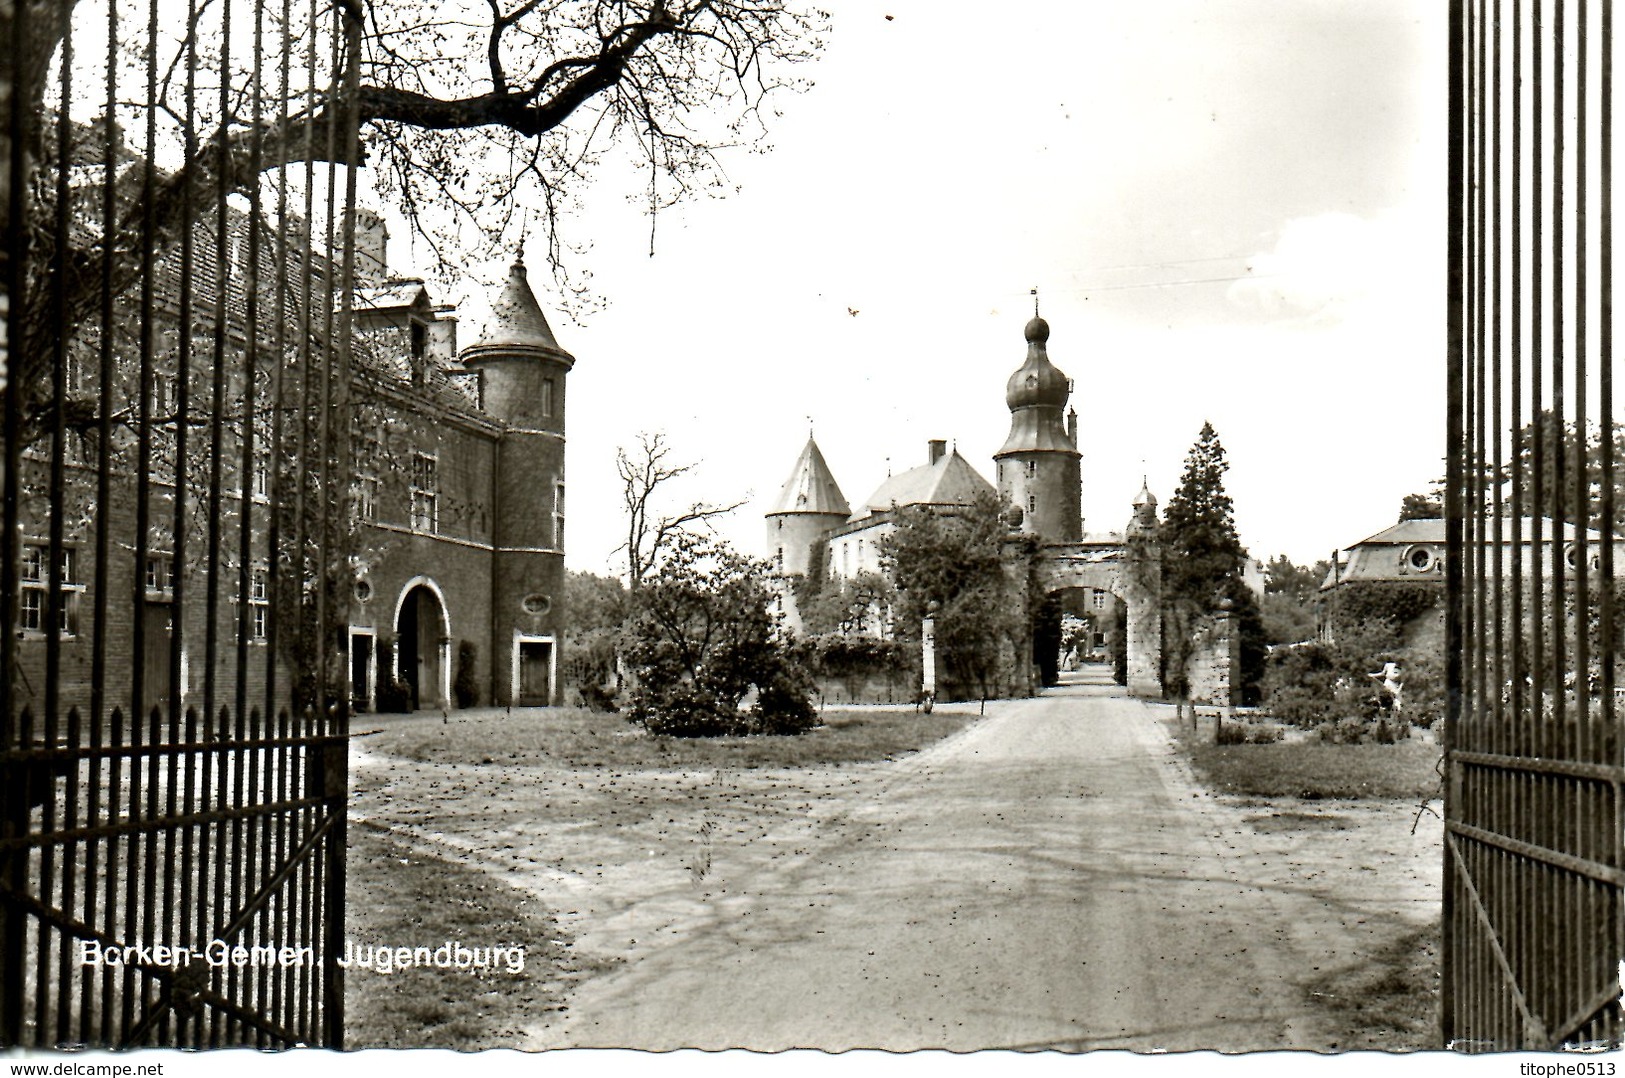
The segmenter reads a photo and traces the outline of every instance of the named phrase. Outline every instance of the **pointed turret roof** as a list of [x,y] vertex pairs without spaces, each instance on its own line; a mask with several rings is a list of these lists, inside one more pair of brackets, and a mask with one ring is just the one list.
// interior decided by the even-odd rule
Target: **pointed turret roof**
[[849,506],[814,439],[810,436],[775,501],[765,515],[770,516],[787,513],[829,514],[845,517],[851,512]]
[[528,282],[526,267],[521,258],[516,258],[510,269],[509,278],[491,305],[491,312],[471,350],[488,349],[538,348],[554,352],[562,352]]

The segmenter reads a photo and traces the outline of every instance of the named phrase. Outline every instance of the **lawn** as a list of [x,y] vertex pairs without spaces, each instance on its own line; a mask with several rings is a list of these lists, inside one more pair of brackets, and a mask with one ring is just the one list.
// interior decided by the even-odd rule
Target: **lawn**
[[345,974],[346,1048],[452,1048],[460,1051],[512,1046],[545,1012],[563,1010],[565,982],[582,968],[551,913],[533,897],[479,869],[416,853],[376,826],[354,820],[349,824],[347,940],[357,946],[437,946],[450,940],[474,948],[523,946],[523,972],[509,973],[505,963],[495,969],[402,968],[386,974],[352,966]]
[[1189,759],[1198,776],[1215,792],[1261,797],[1294,797],[1308,799],[1420,799],[1440,796],[1440,780],[1436,768],[1441,753],[1434,743],[1409,739],[1395,744],[1340,745],[1317,742],[1289,742],[1253,745],[1186,745]]
[[820,726],[802,735],[732,737],[697,739],[651,736],[619,715],[572,708],[483,709],[442,715],[364,717],[355,721],[364,730],[374,718],[382,729],[361,742],[368,750],[423,763],[458,763],[628,770],[678,770],[802,768],[891,759],[922,749],[964,728],[976,715],[968,706],[964,710],[940,707],[930,716],[909,708],[828,711],[822,715]]

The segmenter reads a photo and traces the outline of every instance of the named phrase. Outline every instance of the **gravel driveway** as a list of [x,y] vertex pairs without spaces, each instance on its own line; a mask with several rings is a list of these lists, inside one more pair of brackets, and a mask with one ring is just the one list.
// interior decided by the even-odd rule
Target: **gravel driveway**
[[1119,697],[1111,686],[1084,683],[989,707],[989,718],[903,762],[789,772],[629,773],[440,767],[362,756],[355,808],[426,849],[454,854],[536,894],[560,913],[582,952],[613,968],[572,987],[566,1014],[539,1018],[525,1047],[984,1048],[1274,1049],[1338,1047],[1330,1020],[1306,990],[1437,911],[1437,821],[1412,835],[1405,805],[1269,806],[1216,800],[1198,790],[1157,722],[1161,707]]

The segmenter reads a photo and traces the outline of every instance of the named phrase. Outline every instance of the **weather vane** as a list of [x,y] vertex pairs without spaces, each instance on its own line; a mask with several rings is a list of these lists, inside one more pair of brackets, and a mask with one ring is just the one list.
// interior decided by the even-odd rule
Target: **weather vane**
[[1034,302],[1034,316],[1035,318],[1039,316],[1039,308],[1038,289],[1035,287],[1029,290]]

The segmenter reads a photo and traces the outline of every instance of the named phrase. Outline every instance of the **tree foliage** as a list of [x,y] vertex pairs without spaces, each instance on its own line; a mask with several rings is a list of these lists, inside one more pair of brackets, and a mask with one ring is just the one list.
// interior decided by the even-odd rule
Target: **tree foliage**
[[616,578],[570,570],[565,575],[560,665],[563,681],[574,686],[585,706],[612,711],[617,693],[617,662],[620,632],[628,611],[628,597],[624,585]]
[[921,623],[929,611],[934,615],[936,647],[951,683],[946,692],[994,695],[1010,679],[1014,662],[1026,662],[1031,645],[1027,620],[1017,615],[1009,590],[1012,586],[1029,587],[1025,572],[1015,585],[1008,576],[1006,556],[1007,530],[996,499],[985,495],[970,506],[942,512],[925,506],[906,506],[897,510],[894,530],[878,541],[882,566],[897,588],[896,631],[899,638],[918,641]]
[[1317,606],[1319,602],[1319,589],[1330,570],[1330,561],[1322,559],[1311,566],[1298,566],[1285,555],[1278,555],[1266,564],[1265,593],[1260,601],[1261,627],[1265,643],[1271,645],[1296,643],[1313,639],[1318,627]]
[[[87,0],[23,0],[0,11],[0,39],[12,41],[16,22],[27,21],[12,63],[23,161],[53,160],[53,117],[93,109],[113,95],[119,109],[78,137],[90,159],[116,146],[115,217],[73,239],[69,250],[54,250],[55,184],[16,177],[22,220],[12,221],[13,202],[0,198],[0,231],[19,226],[38,267],[57,266],[51,291],[66,313],[52,314],[52,303],[12,304],[14,379],[34,404],[46,398],[50,357],[61,329],[95,320],[105,275],[117,295],[141,274],[142,251],[177,244],[194,207],[213,205],[225,190],[259,199],[265,175],[316,161],[371,164],[381,196],[400,206],[446,267],[462,261],[473,235],[495,243],[526,227],[520,209],[530,209],[555,268],[567,246],[557,226],[576,209],[583,181],[605,166],[637,177],[643,211],[651,214],[685,197],[728,190],[717,154],[731,147],[761,147],[777,95],[806,87],[799,66],[817,55],[829,16],[767,0],[456,0],[431,7],[367,0],[307,12],[295,5],[286,24],[272,12],[264,46],[242,26],[226,34],[226,4],[198,4],[190,24],[146,27],[146,7],[116,0],[123,23],[113,60],[117,89],[107,90],[105,62],[94,48],[74,51],[75,83],[86,102],[59,100],[56,64],[69,27],[83,38],[107,26],[106,4]],[[131,165],[121,130],[141,133],[131,141],[174,166]],[[275,40],[286,36],[292,53],[278,56]],[[0,133],[0,154],[12,160],[9,138]]]
[[809,576],[795,581],[797,605],[804,632],[810,635],[825,634],[865,634],[883,636],[889,624],[897,592],[891,581],[883,574],[865,571],[848,578],[818,581]]
[[1241,578],[1247,555],[1235,530],[1232,501],[1223,487],[1228,465],[1224,450],[1211,423],[1205,423],[1188,453],[1180,484],[1166,505],[1159,533],[1161,543],[1164,634],[1164,687],[1176,695],[1188,693],[1187,670],[1196,627],[1201,618],[1210,617],[1223,597],[1231,600],[1241,655],[1243,700],[1255,695],[1262,670],[1264,632],[1257,601]]
[[1420,643],[1411,638],[1412,627],[1424,616],[1437,612],[1444,596],[1441,589],[1432,584],[1384,581],[1345,583],[1328,596],[1326,613],[1332,640],[1276,649],[1269,658],[1265,675],[1265,702],[1274,715],[1304,724],[1371,717],[1377,693],[1371,675],[1391,661],[1400,665],[1405,713],[1410,720],[1427,726],[1443,714],[1443,658],[1425,633]]
[[1444,517],[1444,509],[1442,496],[1436,493],[1410,493],[1403,497],[1397,522],[1421,519],[1438,519]]
[[1163,594],[1192,604],[1202,612],[1212,609],[1226,582],[1240,575],[1246,555],[1235,530],[1232,501],[1224,489],[1224,474],[1229,470],[1224,450],[1211,423],[1204,423],[1198,438],[1189,451],[1179,485],[1165,507],[1160,535],[1163,552]]
[[[625,658],[636,677],[629,718],[652,732],[688,736],[799,732],[814,724],[810,678],[777,629],[767,563],[742,555],[723,542],[687,533],[676,533],[663,559],[631,597],[631,615],[622,636]],[[743,712],[740,703],[752,688],[757,690],[756,706]]]
[[1599,528],[1604,519],[1603,455],[1608,452],[1615,462],[1613,498],[1614,528],[1625,529],[1625,441],[1625,425],[1616,424],[1609,437],[1593,423],[1584,432],[1574,423],[1565,421],[1548,409],[1516,435],[1513,464],[1500,488],[1503,506],[1509,514],[1514,479],[1518,486],[1523,516],[1537,516]]

